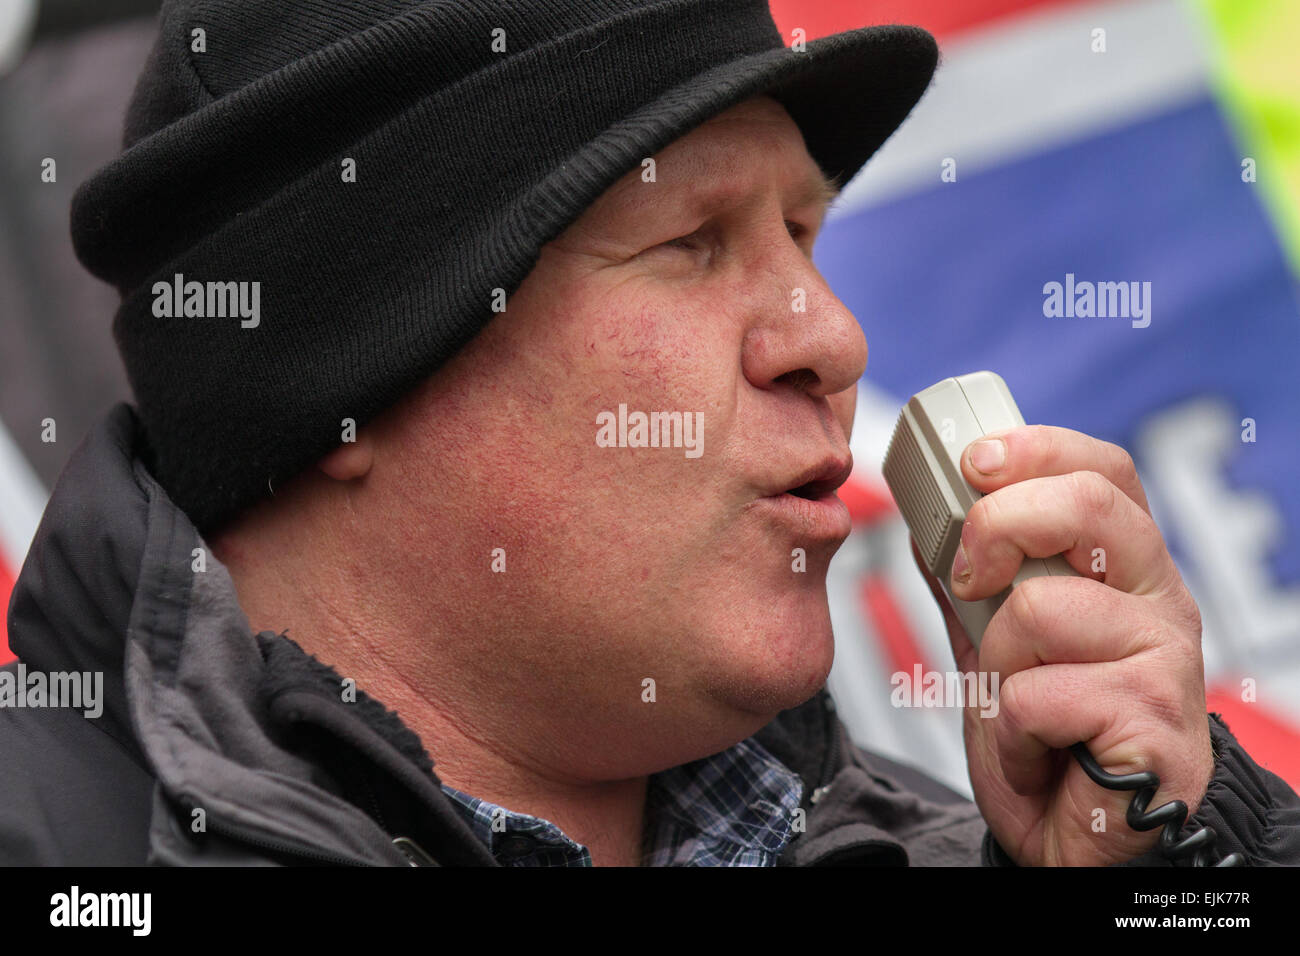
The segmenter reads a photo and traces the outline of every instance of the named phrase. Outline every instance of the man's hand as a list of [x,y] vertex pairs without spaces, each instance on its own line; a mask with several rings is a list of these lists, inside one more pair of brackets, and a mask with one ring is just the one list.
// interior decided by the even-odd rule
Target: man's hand
[[1152,769],[1162,782],[1151,808],[1177,798],[1194,814],[1206,792],[1214,768],[1205,701],[1200,617],[1153,520],[1132,460],[1122,448],[1065,428],[1027,426],[992,433],[965,450],[961,464],[966,479],[985,496],[969,512],[962,534],[962,547],[953,569],[952,591],[962,601],[992,597],[1009,586],[1023,559],[1061,554],[1082,577],[1038,577],[1018,585],[991,621],[977,653],[931,574],[919,563],[943,611],[959,669],[999,675],[999,706],[994,717],[981,717],[977,700],[969,701],[964,714],[965,744],[975,799],[997,842],[1021,865],[1103,865],[1130,859],[1152,848],[1162,828],[1139,834],[1123,818],[1132,795],[1098,788],[1064,748],[1083,740],[1102,767],[1115,774]]

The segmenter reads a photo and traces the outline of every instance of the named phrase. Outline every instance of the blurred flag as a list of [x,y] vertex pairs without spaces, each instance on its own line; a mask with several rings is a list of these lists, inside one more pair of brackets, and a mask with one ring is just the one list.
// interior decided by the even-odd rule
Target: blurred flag
[[[878,22],[919,23],[940,38],[941,65],[933,87],[911,118],[844,193],[818,243],[817,260],[829,283],[864,326],[871,354],[855,428],[854,502],[870,501],[832,569],[830,584],[838,650],[831,686],[858,741],[924,767],[969,794],[957,713],[939,709],[902,710],[891,706],[892,675],[953,666],[937,608],[917,574],[900,519],[888,508],[879,465],[899,409],[910,395],[944,377],[989,368],[1005,377],[1028,421],[1063,425],[1124,445],[1137,459],[1155,516],[1202,611],[1209,700],[1259,762],[1300,787],[1300,443],[1300,395],[1293,386],[1300,364],[1300,160],[1300,5],[1284,0],[1131,0],[1105,3],[1014,0],[896,0],[892,2],[771,0],[787,42]],[[1048,302],[1055,282],[1060,309]]]

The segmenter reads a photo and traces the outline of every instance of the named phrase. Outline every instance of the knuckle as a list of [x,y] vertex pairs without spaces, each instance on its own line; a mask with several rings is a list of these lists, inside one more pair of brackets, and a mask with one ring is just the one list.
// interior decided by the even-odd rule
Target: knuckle
[[1008,620],[1018,632],[1025,634],[1042,634],[1050,627],[1052,619],[1052,603],[1043,592],[1041,588],[1050,580],[1045,578],[1030,578],[1013,588],[1004,605]]
[[1183,696],[1181,684],[1173,675],[1144,671],[1139,674],[1132,687],[1132,698],[1135,702],[1139,711],[1160,726],[1165,727],[1177,726],[1182,719],[1184,711]]
[[1134,460],[1129,452],[1121,446],[1110,442],[1105,442],[1104,445],[1111,460],[1111,467],[1116,477],[1134,484],[1138,484],[1138,474]]
[[[1129,655],[1152,649],[1159,649],[1164,643],[1167,637],[1165,627],[1159,622],[1149,622],[1135,626],[1132,635],[1133,639],[1129,644]],[[1129,669],[1136,679],[1141,679],[1142,671],[1140,667],[1130,665]]]
[[1021,671],[1012,675],[1001,682],[998,693],[999,717],[1008,730],[1022,726],[1025,720],[1027,700],[1026,685],[1027,672]]
[[[1165,625],[1157,637],[1159,649],[1163,659],[1167,662],[1167,670],[1172,674],[1186,675],[1195,674],[1203,675],[1203,658],[1201,648],[1201,633],[1199,627],[1190,628],[1185,618],[1179,618]],[[1193,606],[1193,612],[1199,617]]]
[[1131,659],[1116,662],[1117,674],[1116,684],[1124,699],[1132,703],[1135,713],[1162,726],[1174,726],[1184,719],[1189,688],[1189,675],[1199,667],[1198,661],[1193,661],[1194,654],[1181,641],[1171,640],[1167,626],[1157,623],[1144,626],[1137,645],[1154,650],[1134,655]]
[[1058,470],[1062,462],[1068,458],[1068,452],[1064,442],[1064,434],[1057,429],[1044,426],[1035,426],[1034,439],[1040,444],[1042,462],[1051,471]]
[[994,533],[998,521],[997,516],[1000,511],[1001,503],[998,493],[994,492],[979,499],[970,509],[967,515],[966,522],[968,534],[965,538],[968,550],[980,540]]
[[1179,589],[1178,604],[1179,613],[1186,628],[1195,638],[1198,649],[1199,648],[1203,627],[1203,619],[1197,603],[1185,587]]
[[1158,597],[1162,615],[1166,621],[1170,623],[1180,636],[1190,635],[1199,646],[1202,631],[1203,621],[1200,609],[1196,601],[1188,590],[1171,558],[1167,562],[1167,573],[1165,579],[1154,590],[1154,594]]
[[1101,474],[1094,471],[1080,471],[1070,474],[1069,479],[1073,487],[1073,495],[1082,518],[1087,522],[1100,522],[1109,519],[1116,509],[1118,491],[1114,484]]

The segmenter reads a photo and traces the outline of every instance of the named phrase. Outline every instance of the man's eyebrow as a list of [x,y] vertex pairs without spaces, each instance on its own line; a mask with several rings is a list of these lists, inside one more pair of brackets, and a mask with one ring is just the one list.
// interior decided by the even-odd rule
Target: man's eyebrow
[[[842,189],[838,176],[829,176],[815,165],[789,194],[792,205],[801,207],[816,206],[823,213],[840,196]],[[692,187],[679,198],[687,208],[697,211],[712,210],[723,207],[736,200],[740,192],[735,183],[724,182]],[[618,195],[620,203],[626,202],[630,208],[638,208],[650,201],[649,195],[639,187],[643,180],[636,176],[637,170],[632,170]]]
[[[842,190],[837,177],[829,177],[817,167],[816,172],[810,172],[790,194],[793,205],[802,207],[807,206],[817,206],[823,212],[837,199]],[[693,209],[706,209],[718,207],[732,201],[738,193],[735,189],[723,186],[714,188],[692,189],[688,199]]]
[[837,199],[841,191],[841,186],[837,177],[830,177],[819,169],[815,175],[810,175],[797,196],[797,203],[802,204],[817,205],[823,208],[828,207]]

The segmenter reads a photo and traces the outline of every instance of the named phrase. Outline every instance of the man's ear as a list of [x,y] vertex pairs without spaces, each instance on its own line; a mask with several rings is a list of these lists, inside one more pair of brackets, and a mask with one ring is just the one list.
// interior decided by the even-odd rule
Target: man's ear
[[371,469],[373,462],[373,445],[370,435],[362,430],[355,437],[355,441],[345,442],[332,451],[318,462],[317,468],[329,477],[338,481],[347,481],[365,476]]

